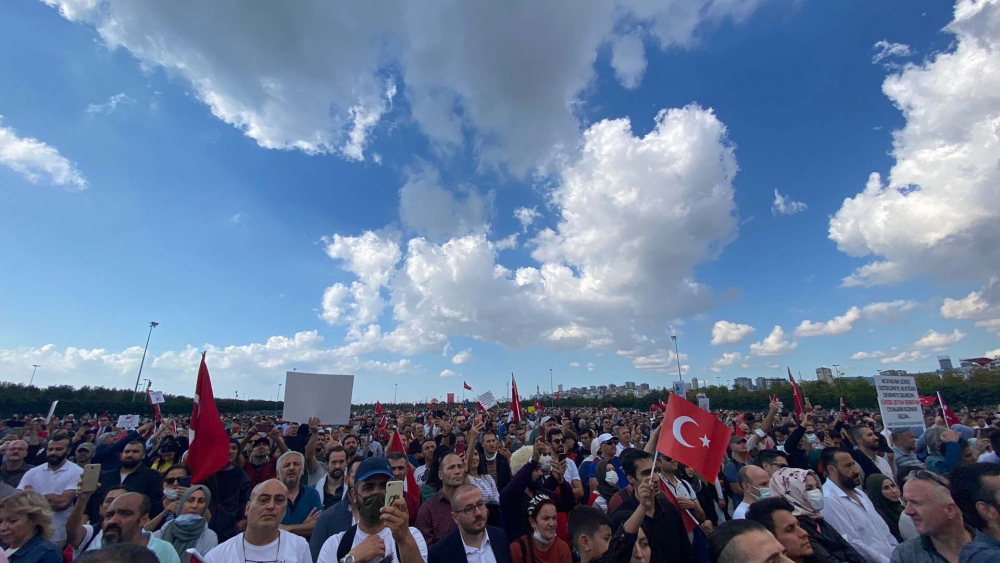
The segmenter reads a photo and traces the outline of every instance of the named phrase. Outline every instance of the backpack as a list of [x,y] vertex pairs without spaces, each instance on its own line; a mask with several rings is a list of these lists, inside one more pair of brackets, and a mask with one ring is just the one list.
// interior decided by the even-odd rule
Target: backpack
[[[353,542],[355,538],[358,526],[355,524],[345,532],[338,546],[336,557],[338,562],[349,553],[353,546]],[[399,554],[398,546],[393,542],[393,559],[399,561],[398,552]]]

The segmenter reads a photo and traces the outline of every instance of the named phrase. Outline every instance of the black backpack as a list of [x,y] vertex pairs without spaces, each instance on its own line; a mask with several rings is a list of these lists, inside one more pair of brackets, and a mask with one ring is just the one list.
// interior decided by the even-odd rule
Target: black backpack
[[[353,546],[353,542],[356,535],[357,525],[355,524],[345,532],[339,543],[336,556],[338,562],[347,555]],[[395,541],[393,545],[394,560],[399,561],[398,556],[399,551]]]

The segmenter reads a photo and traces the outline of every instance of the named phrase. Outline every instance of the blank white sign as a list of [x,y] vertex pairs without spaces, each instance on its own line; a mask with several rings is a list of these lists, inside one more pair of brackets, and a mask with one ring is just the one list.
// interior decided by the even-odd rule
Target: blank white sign
[[322,424],[345,424],[349,421],[354,377],[353,375],[318,374],[298,372],[286,372],[286,379],[284,391],[284,400],[283,419],[292,422],[306,423],[309,417],[319,417]]

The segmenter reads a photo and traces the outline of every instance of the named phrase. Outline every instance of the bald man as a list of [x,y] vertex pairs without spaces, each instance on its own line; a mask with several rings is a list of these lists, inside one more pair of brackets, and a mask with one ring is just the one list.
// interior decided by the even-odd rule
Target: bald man
[[286,563],[313,563],[308,543],[303,537],[278,528],[285,515],[288,501],[288,488],[278,479],[271,479],[258,484],[252,491],[246,507],[247,530],[235,536],[210,551],[205,558],[208,563],[226,563],[234,561],[282,561]]
[[149,521],[150,501],[145,495],[133,492],[128,492],[116,497],[105,513],[102,528],[101,546],[108,546],[121,543],[130,543],[141,547],[145,547],[155,554],[160,563],[180,563],[179,556],[171,544],[143,532],[143,526]]
[[734,511],[733,516],[733,520],[744,519],[747,511],[752,504],[770,496],[769,485],[770,477],[766,471],[760,467],[752,465],[746,465],[738,471],[738,480],[741,487],[744,492],[744,498]]

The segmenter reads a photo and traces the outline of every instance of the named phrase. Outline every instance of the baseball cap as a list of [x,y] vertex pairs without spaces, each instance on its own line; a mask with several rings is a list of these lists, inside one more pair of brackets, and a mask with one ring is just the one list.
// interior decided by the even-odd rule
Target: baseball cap
[[738,435],[737,434],[733,434],[730,439],[729,442],[730,445],[735,444],[741,441],[746,441],[746,438]]
[[599,436],[597,440],[598,444],[602,444],[607,441],[615,439],[610,433],[604,433]]
[[541,420],[540,424],[544,425],[547,422],[553,419],[553,417],[551,416],[543,416]]
[[84,450],[88,450],[92,452],[96,451],[96,448],[95,444],[89,442],[85,442],[80,444],[77,448],[78,450],[82,449]]
[[391,466],[387,458],[379,457],[371,457],[366,459],[357,467],[355,481],[359,482],[364,481],[376,475],[384,475],[390,479],[394,478],[393,477]]

